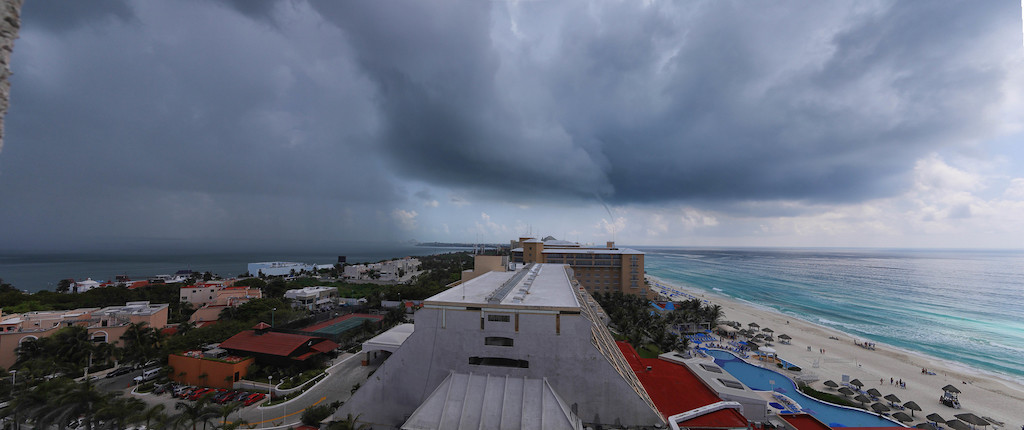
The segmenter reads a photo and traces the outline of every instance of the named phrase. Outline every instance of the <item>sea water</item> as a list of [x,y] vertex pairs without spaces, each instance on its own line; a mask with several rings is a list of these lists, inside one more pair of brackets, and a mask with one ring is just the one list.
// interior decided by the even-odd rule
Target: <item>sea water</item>
[[668,281],[741,300],[865,339],[876,341],[1024,381],[1024,251],[887,250],[639,248],[644,252],[647,272]]
[[206,250],[163,252],[150,250],[139,252],[120,251],[80,253],[28,253],[0,252],[0,279],[16,288],[31,292],[43,290],[55,291],[58,283],[61,279],[83,280],[89,278],[101,282],[114,279],[118,275],[125,275],[134,280],[143,280],[161,274],[172,274],[181,270],[191,270],[197,272],[210,272],[227,278],[246,273],[248,263],[272,261],[298,262],[312,264],[335,264],[340,256],[345,256],[348,263],[372,262],[408,256],[420,256],[468,250],[464,248],[450,248],[404,245],[374,245],[370,246],[340,246],[335,252],[267,251],[239,252],[213,252]]

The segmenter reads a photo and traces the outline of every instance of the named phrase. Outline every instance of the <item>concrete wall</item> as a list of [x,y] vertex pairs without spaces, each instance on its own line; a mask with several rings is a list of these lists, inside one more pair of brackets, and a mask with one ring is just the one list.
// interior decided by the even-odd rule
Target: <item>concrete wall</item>
[[[248,358],[236,363],[192,357],[171,353],[168,357],[168,365],[173,368],[170,379],[185,384],[218,388],[232,389],[236,380],[240,380],[246,376],[249,366],[254,362],[254,358]],[[237,372],[238,378],[234,378]],[[200,377],[206,374],[206,378]]]
[[[578,406],[578,416],[585,422],[592,423],[632,425],[655,425],[663,422],[659,414],[643,400],[592,343],[591,322],[578,314],[555,314],[519,313],[517,332],[515,313],[425,308],[417,313],[415,331],[395,354],[388,358],[353,398],[340,409],[337,416],[362,414],[362,419],[375,426],[400,426],[452,370],[462,373],[486,374],[516,377],[545,378],[566,402]],[[470,364],[470,357],[490,357],[527,361],[529,368],[504,367]],[[484,344],[487,337],[512,338],[513,346],[494,346]],[[509,315],[509,322],[488,321],[487,315]]]

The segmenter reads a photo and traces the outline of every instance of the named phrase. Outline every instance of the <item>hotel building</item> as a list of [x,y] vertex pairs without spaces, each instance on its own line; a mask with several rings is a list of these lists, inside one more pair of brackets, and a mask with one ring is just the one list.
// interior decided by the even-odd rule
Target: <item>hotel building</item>
[[576,279],[588,293],[608,293],[619,291],[623,293],[653,298],[655,294],[648,289],[644,280],[644,253],[633,249],[616,247],[614,242],[608,242],[605,247],[586,247],[574,242],[555,240],[542,240],[523,236],[517,241],[512,241],[511,261],[515,263],[541,263],[568,264],[573,270]]
[[[377,428],[427,429],[499,428],[579,429],[592,424],[621,427],[664,426],[666,422],[615,343],[599,315],[600,308],[573,277],[573,269],[563,264],[530,264],[513,271],[490,271],[425,300],[417,314],[412,334],[404,333],[393,348],[378,347],[394,351],[334,417],[359,416],[359,421]],[[370,354],[371,341],[363,349]]]

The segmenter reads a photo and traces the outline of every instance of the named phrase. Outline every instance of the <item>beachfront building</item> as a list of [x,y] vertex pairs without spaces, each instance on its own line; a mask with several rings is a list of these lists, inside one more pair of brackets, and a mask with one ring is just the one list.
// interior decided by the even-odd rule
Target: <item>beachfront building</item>
[[[416,315],[413,332],[390,342],[376,342],[394,350],[367,382],[336,413],[336,417],[359,416],[359,421],[380,428],[580,428],[582,423],[623,426],[664,426],[664,420],[594,310],[599,307],[574,279],[571,268],[561,264],[531,264],[514,271],[488,272],[425,300]],[[538,418],[543,418],[544,426],[537,427]],[[375,348],[370,342],[364,348]]]
[[285,298],[291,300],[292,307],[298,309],[304,309],[312,311],[324,308],[337,303],[338,299],[338,289],[334,287],[318,286],[313,287],[306,287],[299,289],[295,289],[287,290],[284,295]]
[[249,263],[247,266],[248,273],[252,276],[294,276],[304,271],[312,273],[316,272],[316,265],[294,262],[260,262],[258,263]]
[[398,282],[406,281],[416,274],[421,264],[418,259],[409,257],[376,263],[349,265],[344,268],[343,275],[346,280],[367,281]]
[[123,306],[114,306],[103,308],[85,308],[61,311],[42,311],[3,315],[0,319],[0,367],[8,368],[17,361],[16,348],[26,339],[37,339],[50,336],[61,328],[71,326],[81,326],[86,328],[92,341],[120,344],[120,338],[131,324],[144,323],[158,331],[167,325],[168,304],[152,304],[146,301],[127,303]]
[[543,240],[522,236],[518,241],[512,241],[511,261],[517,263],[543,263],[566,264],[573,268],[576,280],[590,293],[600,292],[605,293],[619,292],[651,298],[655,296],[647,287],[644,280],[644,253],[633,249],[616,247],[614,242],[607,242],[605,247],[595,247],[583,246],[577,243],[549,238]]

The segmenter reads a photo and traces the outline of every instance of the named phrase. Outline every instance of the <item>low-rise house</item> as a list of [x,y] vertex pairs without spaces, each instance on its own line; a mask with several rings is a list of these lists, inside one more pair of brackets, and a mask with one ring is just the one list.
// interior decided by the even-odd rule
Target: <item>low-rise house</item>
[[338,291],[336,287],[316,286],[289,290],[285,292],[284,297],[292,301],[292,307],[299,309],[305,309],[310,311],[323,309],[338,302]]
[[264,365],[273,365],[286,366],[298,363],[311,363],[322,354],[328,353],[340,347],[337,343],[322,337],[276,332],[270,331],[270,326],[265,323],[260,323],[251,330],[244,331],[222,342],[219,346],[233,355],[244,356],[252,356],[260,363]]
[[17,361],[16,349],[26,340],[51,336],[60,328],[72,326],[81,326],[86,328],[92,340],[98,342],[108,342],[119,346],[121,337],[132,323],[144,323],[158,331],[167,325],[168,311],[168,304],[151,304],[147,301],[127,303],[123,306],[114,306],[103,308],[85,308],[61,311],[44,311],[5,315],[0,318],[0,367],[8,368]]

